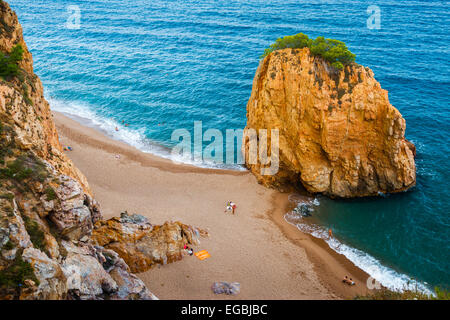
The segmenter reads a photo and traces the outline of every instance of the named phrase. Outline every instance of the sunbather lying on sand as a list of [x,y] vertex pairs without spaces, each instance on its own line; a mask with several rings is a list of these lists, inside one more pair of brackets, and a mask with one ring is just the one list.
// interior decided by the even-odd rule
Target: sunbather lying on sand
[[355,283],[352,279],[353,278],[348,278],[346,275],[343,280],[342,281],[342,282],[347,284],[351,286],[356,284]]
[[193,254],[193,249],[186,245],[184,245],[184,250],[186,250],[187,254],[189,254],[191,257]]

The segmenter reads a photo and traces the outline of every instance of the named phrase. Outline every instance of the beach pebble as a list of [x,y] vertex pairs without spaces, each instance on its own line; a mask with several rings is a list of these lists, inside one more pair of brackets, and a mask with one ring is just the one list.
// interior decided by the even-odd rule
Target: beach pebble
[[240,291],[240,283],[236,282],[231,283],[225,282],[215,282],[212,286],[212,291],[216,294],[220,294],[224,293],[228,295],[235,295],[239,293]]

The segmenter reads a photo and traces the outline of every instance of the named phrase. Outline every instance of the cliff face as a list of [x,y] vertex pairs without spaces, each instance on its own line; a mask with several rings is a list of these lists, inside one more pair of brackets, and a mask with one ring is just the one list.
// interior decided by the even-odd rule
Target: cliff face
[[[243,148],[246,152],[246,164],[257,177],[259,182],[267,186],[302,185],[311,193],[321,193],[334,197],[361,197],[403,191],[415,185],[414,145],[405,139],[405,121],[397,109],[389,103],[387,91],[382,89],[369,68],[354,64],[346,67],[341,71],[335,70],[320,58],[311,56],[308,48],[302,49],[286,49],[273,52],[260,63],[254,79],[252,93],[247,105],[247,124],[245,132],[249,129],[279,129],[279,172],[274,175],[261,175],[261,164],[250,164],[248,154],[250,141],[244,138]],[[271,144],[269,134],[268,142],[269,150]]]
[[[184,244],[196,242],[196,236],[185,231],[196,229],[177,223],[168,223],[164,232],[154,232],[160,226],[152,226],[141,216],[124,216],[115,220],[114,231],[108,231],[105,227],[113,222],[103,221],[98,203],[94,200],[85,177],[62,152],[48,102],[44,99],[41,81],[33,72],[32,58],[23,39],[22,30],[16,15],[4,1],[0,1],[0,51],[7,56],[18,43],[24,48],[23,59],[19,62],[19,74],[0,78],[0,299],[157,299],[132,271],[125,261],[132,252],[141,252],[146,258],[145,270],[157,263],[175,261],[174,257],[180,257]],[[128,235],[120,238],[108,239],[114,232]],[[139,248],[134,248],[135,240],[142,235],[146,238],[139,241]],[[133,271],[142,270],[132,265]],[[147,233],[140,230],[145,226]]]
[[41,158],[47,161],[59,171],[73,178],[79,182],[87,193],[91,193],[86,178],[73,164],[64,153],[60,144],[48,102],[44,99],[42,82],[34,73],[32,56],[23,40],[22,28],[18,21],[16,13],[12,11],[6,2],[0,1],[0,52],[9,53],[15,45],[20,44],[24,50],[23,58],[19,65],[20,69],[19,76],[8,80],[0,80],[0,121],[9,122],[12,129],[16,134],[15,142],[20,149],[31,151]]
[[200,236],[208,236],[208,232],[177,222],[167,222],[162,225],[151,225],[145,217],[138,215],[129,216],[125,211],[120,218],[116,217],[110,219],[106,221],[102,220],[96,223],[96,227],[93,231],[92,236],[93,243],[116,252],[128,265],[132,272],[140,273],[148,270],[158,264],[162,265],[180,260],[182,259],[185,244],[198,245]]
[[101,219],[100,208],[92,196],[86,179],[62,151],[49,106],[43,95],[42,83],[33,72],[32,57],[23,39],[22,30],[16,15],[5,2],[0,1],[0,51],[7,56],[17,44],[23,47],[23,57],[18,64],[19,70],[16,75],[8,75],[0,79],[0,299],[125,299],[129,298],[150,299],[155,298],[115,252],[92,244],[90,238],[95,223]]

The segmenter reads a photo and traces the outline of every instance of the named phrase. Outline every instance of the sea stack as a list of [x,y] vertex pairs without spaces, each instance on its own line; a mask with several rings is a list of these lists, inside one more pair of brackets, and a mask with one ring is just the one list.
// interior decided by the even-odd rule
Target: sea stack
[[[397,109],[389,103],[388,94],[375,79],[372,70],[355,63],[348,64],[340,71],[320,57],[311,55],[309,48],[301,49],[283,49],[272,52],[261,61],[254,78],[252,93],[247,105],[247,124],[245,131],[249,129],[279,129],[279,171],[273,175],[261,175],[261,164],[250,164],[248,160],[249,140],[244,137],[243,148],[246,152],[246,165],[262,184],[270,187],[293,186],[302,186],[311,193],[320,193],[333,197],[347,198],[379,195],[403,191],[415,185],[416,173],[414,158],[414,145],[405,139],[405,120]],[[267,145],[271,145],[269,134]]]

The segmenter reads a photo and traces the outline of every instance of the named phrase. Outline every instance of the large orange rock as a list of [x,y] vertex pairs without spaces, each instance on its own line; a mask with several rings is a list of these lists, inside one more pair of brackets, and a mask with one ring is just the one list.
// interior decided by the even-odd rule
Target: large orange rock
[[92,240],[94,244],[116,252],[126,263],[134,273],[146,271],[158,264],[165,264],[177,261],[182,259],[184,245],[198,245],[200,236],[207,236],[207,232],[178,222],[167,222],[162,225],[151,225],[145,217],[135,214],[129,216],[127,212],[123,212],[120,218],[114,217],[108,220],[101,220],[96,223],[92,235]]
[[405,121],[399,111],[389,103],[387,91],[382,89],[371,70],[360,65],[354,64],[347,66],[341,71],[336,70],[321,58],[312,56],[307,48],[302,49],[286,49],[273,52],[261,62],[254,77],[252,93],[247,105],[247,123],[245,134],[251,129],[268,129],[268,147],[271,151],[270,129],[279,129],[279,171],[273,175],[264,175],[261,170],[263,166],[259,163],[251,165],[248,154],[251,141],[244,136],[243,149],[246,153],[246,165],[256,176],[259,182],[267,186],[302,185],[310,192],[345,198],[367,196],[403,191],[415,185],[416,173],[414,158],[414,146],[405,139]]

